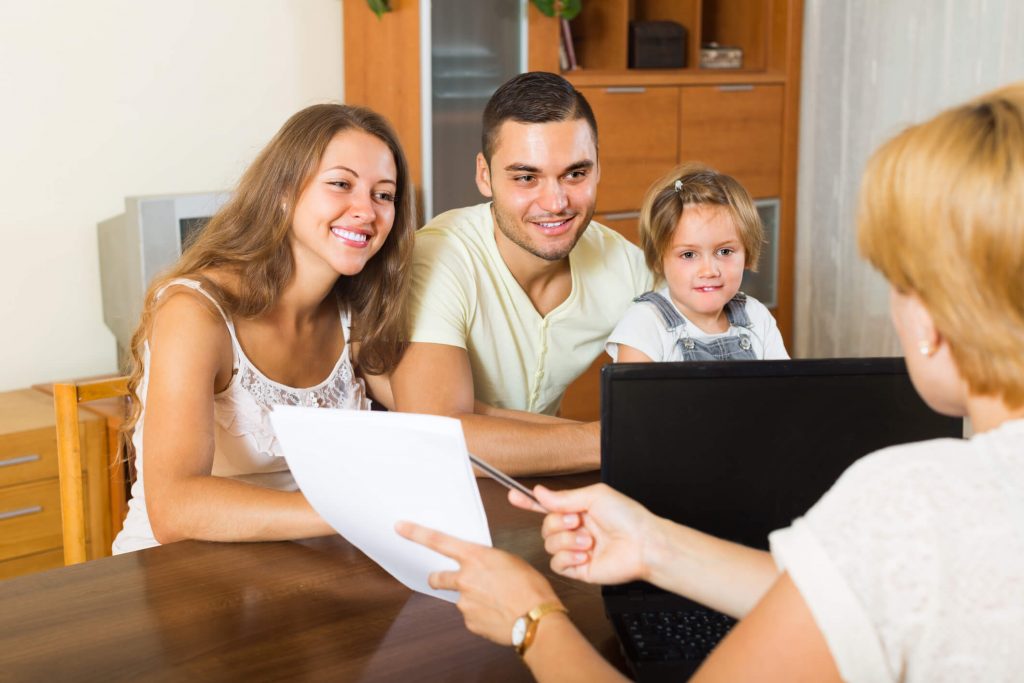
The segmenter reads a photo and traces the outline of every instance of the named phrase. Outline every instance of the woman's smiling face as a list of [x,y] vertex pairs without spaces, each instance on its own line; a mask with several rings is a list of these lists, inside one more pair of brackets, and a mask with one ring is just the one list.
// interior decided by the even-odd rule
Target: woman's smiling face
[[292,219],[292,246],[297,264],[306,263],[314,267],[325,266],[338,275],[357,275],[385,242],[394,223],[397,173],[393,156],[386,143],[373,135],[357,129],[349,129],[336,134],[329,143],[313,176],[299,196]]

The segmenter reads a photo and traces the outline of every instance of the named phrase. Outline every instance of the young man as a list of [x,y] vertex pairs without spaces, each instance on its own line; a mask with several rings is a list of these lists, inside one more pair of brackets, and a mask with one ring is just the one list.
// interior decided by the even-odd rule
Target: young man
[[566,387],[589,367],[632,299],[650,288],[652,281],[641,252],[618,233],[592,221],[599,174],[596,121],[586,99],[564,79],[551,73],[534,72],[519,75],[498,88],[487,104],[483,118],[483,151],[476,158],[476,184],[489,203],[453,210],[436,217],[417,233],[413,262],[411,344],[391,379],[397,410],[460,417],[470,451],[512,474],[566,472],[593,469],[599,466],[599,425],[564,420],[555,416]]

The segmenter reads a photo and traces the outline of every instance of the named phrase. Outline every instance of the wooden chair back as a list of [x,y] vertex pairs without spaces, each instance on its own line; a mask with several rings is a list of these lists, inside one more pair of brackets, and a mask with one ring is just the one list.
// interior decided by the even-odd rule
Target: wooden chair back
[[87,561],[86,528],[86,506],[83,479],[83,469],[79,423],[79,405],[86,402],[128,395],[128,377],[122,376],[108,379],[75,382],[57,383],[53,385],[53,391],[56,422],[58,465],[62,521],[63,546],[65,566]]

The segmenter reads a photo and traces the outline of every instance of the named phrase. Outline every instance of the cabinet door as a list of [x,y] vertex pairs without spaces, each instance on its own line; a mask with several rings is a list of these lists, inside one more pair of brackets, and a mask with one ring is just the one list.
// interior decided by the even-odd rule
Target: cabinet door
[[597,205],[599,212],[617,212],[639,209],[644,194],[651,183],[676,164],[679,144],[678,120],[679,87],[614,87],[604,88],[584,87],[579,89],[591,105],[598,123],[601,174]]
[[722,85],[718,86],[689,86],[681,88],[680,109],[680,160],[704,162],[719,171],[734,176],[755,197],[778,197],[781,189],[781,158],[783,89],[781,85]]

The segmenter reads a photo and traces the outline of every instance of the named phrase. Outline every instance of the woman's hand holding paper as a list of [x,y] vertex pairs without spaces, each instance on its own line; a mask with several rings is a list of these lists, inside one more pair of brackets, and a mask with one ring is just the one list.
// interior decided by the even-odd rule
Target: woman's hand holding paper
[[[545,517],[542,527],[546,550],[552,555],[551,568],[558,574],[590,583],[612,584],[648,578],[648,558],[657,518],[639,504],[602,483],[578,489],[556,492],[541,486],[535,487],[534,492],[539,502],[552,512]],[[509,499],[512,504],[525,509],[538,510],[532,501],[515,491],[510,491]]]

